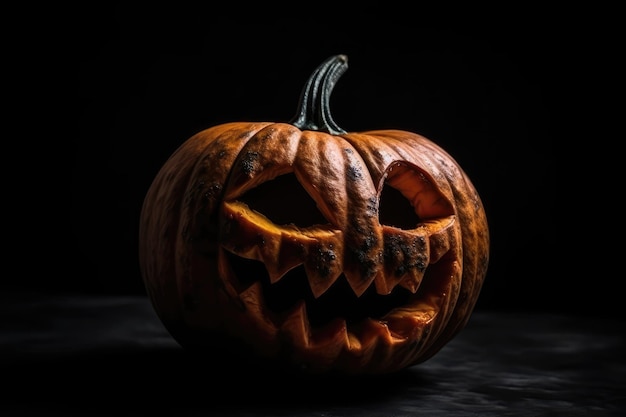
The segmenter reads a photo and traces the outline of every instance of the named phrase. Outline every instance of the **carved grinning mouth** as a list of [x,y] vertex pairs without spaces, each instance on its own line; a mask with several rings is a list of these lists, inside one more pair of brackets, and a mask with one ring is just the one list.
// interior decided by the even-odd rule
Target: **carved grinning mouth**
[[300,301],[304,301],[310,325],[314,327],[320,327],[327,324],[336,318],[344,318],[349,326],[367,318],[381,318],[395,307],[405,305],[416,296],[404,288],[396,287],[389,295],[382,295],[377,293],[373,284],[358,298],[342,274],[332,286],[318,297],[315,297],[303,266],[299,266],[287,272],[281,280],[272,284],[263,262],[243,258],[228,252],[228,261],[241,286],[247,288],[257,282],[261,282],[264,304],[271,312],[280,315],[294,308]]
[[[379,215],[385,240],[383,257],[386,263],[400,256],[412,262],[396,264],[378,275],[363,292],[357,293],[344,274],[323,283],[312,272],[324,267],[324,256],[341,257],[339,238],[333,245],[334,233],[332,228],[315,209],[315,204],[298,183],[293,175],[284,175],[259,186],[236,201],[224,202],[225,214],[222,229],[224,241],[221,253],[222,271],[244,304],[249,304],[272,322],[275,328],[293,332],[294,327],[305,329],[308,333],[332,339],[342,333],[362,342],[372,332],[389,341],[413,338],[440,310],[452,278],[458,271],[453,250],[455,219],[450,206],[443,204],[434,219],[420,219],[414,206],[425,203],[414,199],[410,203],[402,193],[392,187],[386,187],[381,196]],[[316,251],[322,252],[316,265],[307,265],[307,260]],[[290,202],[284,202],[286,194]]]

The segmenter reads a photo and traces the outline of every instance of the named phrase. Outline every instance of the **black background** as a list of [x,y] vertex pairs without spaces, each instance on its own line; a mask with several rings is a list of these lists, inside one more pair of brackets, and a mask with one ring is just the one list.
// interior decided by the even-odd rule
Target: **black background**
[[[139,4],[93,1],[79,4],[26,4],[7,8],[3,54],[4,85],[4,271],[0,283],[0,365],[8,383],[0,398],[0,410],[39,411],[38,415],[79,410],[92,415],[147,410],[156,416],[183,408],[187,414],[260,415],[469,415],[624,415],[624,326],[621,289],[621,131],[621,78],[620,14],[599,3],[562,6],[554,9],[528,4],[490,5],[410,2],[400,6],[391,2],[273,4],[266,2]],[[288,121],[294,115],[301,88],[315,66],[338,52],[349,56],[349,69],[337,83],[330,102],[335,122],[348,131],[393,128],[421,133],[443,146],[469,174],[486,206],[492,238],[490,268],[469,327],[428,363],[389,378],[334,380],[267,379],[217,357],[218,367],[203,368],[177,345],[163,327],[146,297],[137,261],[139,215],[144,196],[160,167],[178,146],[197,131],[229,121]]]
[[77,134],[72,148],[70,234],[62,243],[63,271],[53,279],[44,274],[25,280],[13,280],[11,286],[95,294],[144,294],[137,258],[139,214],[143,198],[154,176],[170,154],[191,135],[210,126],[231,121],[288,121],[294,114],[302,86],[314,68],[330,55],[341,53],[349,57],[349,68],[337,84],[330,102],[335,122],[348,131],[394,128],[421,133],[444,147],[468,173],[483,199],[490,225],[492,241],[490,267],[477,308],[495,310],[594,312],[610,314],[617,310],[616,294],[597,285],[583,285],[557,240],[557,142],[564,139],[556,128],[562,107],[563,56],[574,41],[543,10],[491,11],[490,17],[475,9],[476,18],[457,10],[454,21],[445,10],[436,13],[372,4],[339,13],[335,8],[320,3],[298,12],[270,11],[248,5],[231,6],[226,10],[151,5],[149,9],[122,5],[74,11],[80,15],[72,27],[72,66],[78,86]]

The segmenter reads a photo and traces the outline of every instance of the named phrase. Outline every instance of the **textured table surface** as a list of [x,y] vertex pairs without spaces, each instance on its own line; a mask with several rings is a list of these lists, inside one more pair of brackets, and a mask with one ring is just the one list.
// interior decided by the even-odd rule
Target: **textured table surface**
[[626,416],[626,326],[623,320],[564,315],[475,312],[466,328],[434,357],[426,362],[392,376],[364,378],[287,378],[247,371],[243,368],[198,366],[168,335],[145,297],[49,295],[22,293],[4,293],[0,301],[0,359],[3,387],[0,391],[0,416],[26,415],[207,416],[382,416]]

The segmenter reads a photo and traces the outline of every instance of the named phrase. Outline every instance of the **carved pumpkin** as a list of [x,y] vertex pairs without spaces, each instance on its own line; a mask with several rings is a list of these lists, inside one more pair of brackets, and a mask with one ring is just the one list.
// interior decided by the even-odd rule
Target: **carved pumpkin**
[[330,57],[316,69],[302,92],[299,111],[290,123],[258,122],[234,122],[211,127],[192,136],[167,160],[147,192],[140,218],[140,264],[146,288],[156,312],[172,336],[184,347],[199,349],[223,346],[269,363],[309,372],[388,373],[412,366],[433,356],[466,325],[479,295],[488,266],[489,242],[487,221],[481,199],[468,177],[448,153],[427,138],[411,132],[392,130],[347,133],[337,126],[329,114],[329,96],[336,81],[347,68],[347,57],[340,55]]

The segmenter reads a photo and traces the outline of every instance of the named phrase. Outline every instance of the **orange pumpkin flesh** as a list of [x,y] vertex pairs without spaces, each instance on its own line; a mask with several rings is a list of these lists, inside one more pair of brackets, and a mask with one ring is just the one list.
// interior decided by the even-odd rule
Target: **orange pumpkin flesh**
[[335,125],[328,110],[328,98],[335,81],[347,69],[347,57],[337,54],[320,65],[303,91],[300,111],[291,123],[227,123],[201,131],[182,144],[159,171],[145,198],[140,221],[140,264],[147,292],[162,322],[181,345],[191,349],[231,346],[261,360],[311,372],[388,373],[409,367],[430,358],[466,325],[480,292],[488,265],[489,241],[487,222],[482,203],[471,181],[450,155],[427,138],[411,132],[392,130],[346,133]]

